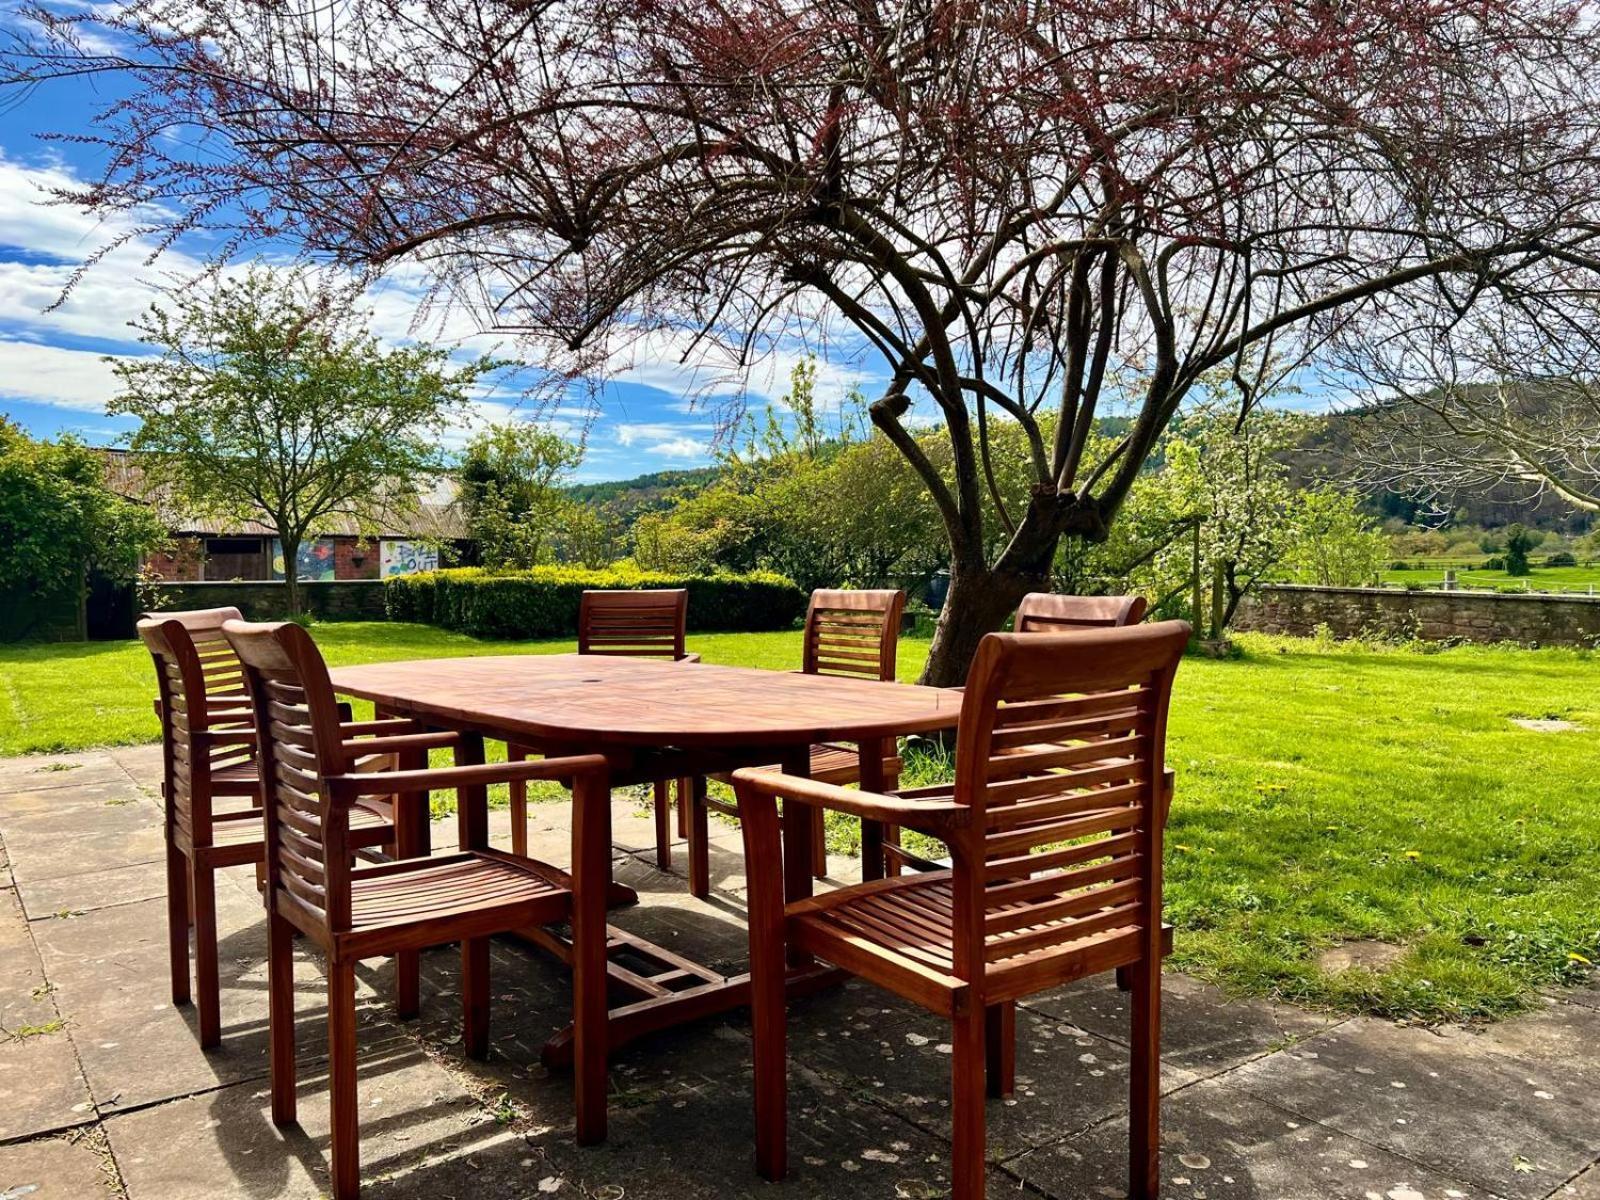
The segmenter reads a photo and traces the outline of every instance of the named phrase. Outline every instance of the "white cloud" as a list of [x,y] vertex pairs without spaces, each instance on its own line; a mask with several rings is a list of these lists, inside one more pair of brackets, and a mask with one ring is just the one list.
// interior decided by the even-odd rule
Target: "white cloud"
[[644,448],[645,453],[673,459],[688,460],[708,458],[711,451],[708,443],[688,437],[678,437]]
[[26,342],[0,340],[0,399],[20,400],[74,411],[103,413],[106,404],[118,391],[118,382],[104,357],[95,352],[72,350]]
[[693,440],[688,434],[713,431],[714,426],[703,424],[631,423],[621,423],[616,426],[616,439],[621,445],[629,447],[650,443]]

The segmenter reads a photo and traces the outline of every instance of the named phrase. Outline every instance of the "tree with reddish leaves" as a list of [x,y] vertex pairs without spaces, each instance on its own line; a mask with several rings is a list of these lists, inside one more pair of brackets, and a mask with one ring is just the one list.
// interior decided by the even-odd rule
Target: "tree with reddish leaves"
[[[892,371],[870,414],[932,493],[949,539],[952,579],[925,680],[958,684],[982,633],[998,627],[1023,593],[1045,586],[1061,538],[1102,539],[1165,427],[1203,373],[1229,370],[1247,408],[1273,379],[1370,319],[1469,311],[1487,297],[1536,299],[1553,270],[1590,279],[1596,233],[1600,39],[1591,3],[1560,0],[903,0],[585,0],[584,4],[511,0],[132,0],[71,18],[55,3],[34,13],[42,32],[6,57],[14,86],[96,71],[130,75],[133,92],[107,108],[97,134],[112,151],[106,177],[71,200],[105,211],[134,210],[167,235],[221,229],[228,246],[272,238],[360,270],[421,263],[453,298],[478,304],[487,323],[521,331],[562,378],[594,378],[632,355],[680,354],[741,368],[794,343],[872,347]],[[1033,484],[1027,496],[999,494],[991,435],[1005,421],[1023,429]],[[1098,420],[1114,408],[1133,417],[1109,454],[1089,453]],[[936,462],[911,431],[928,414],[950,446]]]

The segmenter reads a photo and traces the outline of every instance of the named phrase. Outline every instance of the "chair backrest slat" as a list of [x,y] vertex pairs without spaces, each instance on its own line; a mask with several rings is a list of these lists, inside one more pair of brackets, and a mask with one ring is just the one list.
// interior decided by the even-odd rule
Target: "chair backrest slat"
[[802,671],[809,673],[892,681],[896,678],[896,657],[901,618],[906,598],[904,592],[896,590],[817,590],[811,595],[806,614]]
[[336,698],[322,656],[307,631],[295,624],[257,624],[230,620],[223,629],[242,666],[243,680],[253,708],[266,796],[266,866],[269,903],[300,928],[324,939],[351,926],[349,808],[328,799],[322,781],[347,770]]
[[967,681],[958,739],[956,799],[974,810],[955,857],[954,912],[957,974],[972,979],[997,963],[1011,969],[1031,958],[1081,952],[1098,941],[1158,922],[1165,729],[1172,682],[1190,632],[1185,622],[1166,623],[1055,634],[995,634],[984,638]]
[[162,728],[164,780],[170,819],[192,844],[204,846],[212,843],[212,780],[218,773],[233,768],[254,767],[255,751],[249,744],[225,743],[210,746],[203,755],[194,753],[197,733],[249,728],[249,715],[242,689],[244,680],[237,659],[220,632],[224,622],[240,615],[235,607],[143,614],[136,627],[155,664]]
[[587,590],[581,595],[579,621],[579,654],[679,659],[684,657],[688,591],[682,589],[655,590]]
[[1136,624],[1142,620],[1147,609],[1147,602],[1143,596],[1077,596],[1048,593],[1030,593],[1024,597],[1017,610],[1014,627],[1016,633],[1056,633],[1079,629],[1118,627]]

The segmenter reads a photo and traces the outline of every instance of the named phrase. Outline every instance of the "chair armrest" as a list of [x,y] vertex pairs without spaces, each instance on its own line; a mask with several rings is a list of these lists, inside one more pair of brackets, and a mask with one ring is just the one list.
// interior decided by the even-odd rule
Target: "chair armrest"
[[359,721],[347,720],[341,721],[341,733],[347,737],[362,735],[421,733],[430,732],[427,728],[418,722],[409,718],[398,717]]
[[458,735],[450,731],[405,733],[391,736],[366,737],[342,740],[341,747],[346,755],[369,755],[452,747],[459,741]]
[[348,802],[365,795],[381,795],[537,780],[565,780],[596,776],[604,778],[610,766],[601,755],[582,755],[520,762],[509,762],[411,770],[379,771],[328,777],[323,781],[328,794],[334,800]]
[[943,832],[965,827],[970,819],[970,807],[947,800],[914,800],[851,789],[799,776],[756,768],[744,768],[733,773],[733,780],[742,804],[746,795],[771,797],[829,809],[892,825],[911,827],[938,836]]

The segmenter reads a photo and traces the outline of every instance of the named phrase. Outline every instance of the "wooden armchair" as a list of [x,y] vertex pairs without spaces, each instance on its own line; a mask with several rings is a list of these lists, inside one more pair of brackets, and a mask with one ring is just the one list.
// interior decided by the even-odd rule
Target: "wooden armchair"
[[[785,957],[815,955],[952,1019],[953,1196],[973,1200],[984,1195],[985,1097],[1012,1090],[1015,1000],[1093,973],[1127,967],[1132,977],[1130,1192],[1140,1200],[1157,1193],[1164,744],[1172,682],[1190,632],[1183,621],[1060,635],[991,634],[982,641],[963,696],[954,784],[880,796],[770,771],[736,771],[748,867],[758,1169],[770,1179],[786,1173]],[[952,869],[864,883],[785,904],[777,800],[835,810],[924,831],[949,845]]]
[[[573,923],[579,1141],[604,1138],[605,889],[593,889],[598,906],[575,901],[570,876],[554,867],[487,848],[486,787],[494,783],[545,778],[571,781],[576,796],[574,852],[592,879],[605,879],[610,850],[593,836],[591,815],[605,798],[607,766],[599,755],[491,765],[481,763],[481,739],[459,738],[457,756],[479,760],[447,769],[371,770],[371,754],[427,751],[436,735],[389,731],[386,721],[356,737],[340,721],[324,661],[308,633],[298,625],[227,621],[222,630],[241,661],[258,732],[262,773],[270,783],[265,825],[269,959],[270,1070],[273,1122],[284,1127],[296,1118],[292,938],[298,930],[327,956],[332,1195],[338,1200],[357,1196],[360,1176],[356,1086],[355,965],[361,958],[414,954],[424,948],[460,941],[462,949],[465,1051],[482,1059],[488,1051],[489,935],[568,920]],[[358,804],[364,797],[450,788],[461,792],[461,852],[352,868],[349,854]]]
[[[173,1002],[184,1006],[191,1001],[189,928],[194,930],[194,980],[201,1047],[220,1045],[221,1032],[214,872],[227,867],[264,864],[264,835],[254,721],[241,666],[221,632],[224,622],[241,616],[235,607],[148,614],[136,626],[155,663],[158,691],[156,710],[162,721],[169,950]],[[392,806],[375,798],[352,811],[350,850],[390,847],[405,837],[394,828]]]
[[[817,590],[811,594],[805,621],[801,671],[805,673],[891,681],[895,680],[898,639],[906,595],[898,590]],[[703,779],[693,783],[688,834],[690,865],[689,878],[691,894],[703,899],[710,894],[707,810],[738,818],[738,807],[709,798]],[[840,785],[860,783],[860,755],[854,745],[830,743],[811,747],[809,777]],[[884,838],[891,833],[875,823],[863,826],[862,858],[864,877],[875,878],[882,874]],[[825,833],[820,811],[812,814],[812,862],[817,878],[825,876],[827,867]],[[883,759],[884,791],[897,786],[903,764],[891,746]],[[720,782],[732,782],[729,774],[712,775]]]
[[1147,600],[1141,596],[1077,596],[1048,593],[1029,593],[1020,603],[1014,621],[1014,630],[1018,633],[1059,633],[1078,629],[1118,627],[1139,624],[1147,610]]
[[[652,590],[586,590],[580,598],[578,654],[658,658],[688,663],[699,662],[699,656],[685,650],[688,593],[685,589]],[[674,781],[656,780],[653,798],[657,866],[663,870],[671,868],[671,791]],[[518,781],[509,788],[513,852],[527,854],[527,787]],[[676,780],[679,835],[684,837],[688,822],[688,780]],[[509,761],[522,761],[538,748],[525,745],[507,745]]]

